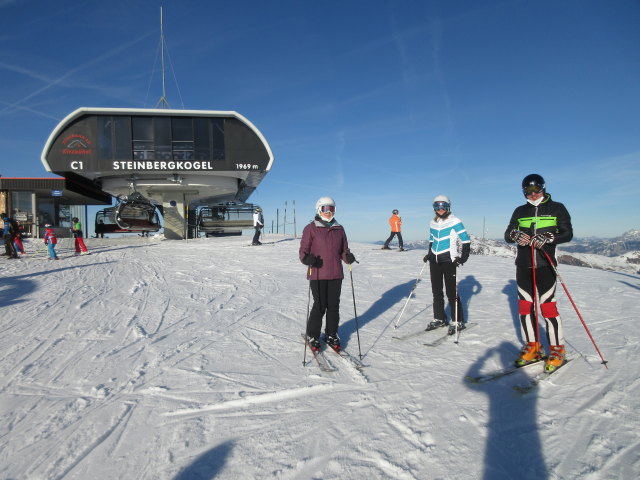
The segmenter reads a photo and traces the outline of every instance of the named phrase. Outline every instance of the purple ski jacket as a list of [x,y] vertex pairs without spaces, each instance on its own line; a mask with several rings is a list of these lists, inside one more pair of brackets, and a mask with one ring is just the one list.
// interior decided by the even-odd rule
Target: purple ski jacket
[[342,226],[334,220],[330,227],[316,218],[305,227],[302,234],[299,251],[299,256],[301,263],[306,254],[310,253],[319,258],[320,267],[317,265],[307,269],[307,279],[318,280],[325,280],[344,279],[344,274],[341,261],[346,261],[346,255],[349,250],[346,234]]

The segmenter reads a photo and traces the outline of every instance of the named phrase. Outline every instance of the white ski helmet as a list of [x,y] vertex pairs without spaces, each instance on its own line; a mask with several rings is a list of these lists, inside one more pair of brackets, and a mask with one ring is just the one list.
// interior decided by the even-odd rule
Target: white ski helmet
[[433,205],[434,211],[436,211],[441,208],[444,207],[445,211],[450,211],[451,207],[451,203],[449,198],[445,195],[437,195],[433,200]]
[[335,202],[332,197],[331,197],[326,196],[319,198],[316,203],[316,214],[320,215],[323,206],[330,206],[334,207],[334,213],[335,211]]

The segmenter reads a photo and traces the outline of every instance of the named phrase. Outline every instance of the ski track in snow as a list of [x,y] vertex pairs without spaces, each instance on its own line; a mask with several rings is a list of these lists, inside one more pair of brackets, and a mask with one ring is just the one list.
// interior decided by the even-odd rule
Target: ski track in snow
[[[15,261],[0,261],[0,296],[0,477],[10,479],[182,479],[186,478],[363,479],[635,479],[640,468],[639,414],[640,382],[635,365],[626,361],[638,355],[637,312],[640,278],[625,274],[561,266],[561,273],[610,366],[605,369],[559,284],[559,307],[565,322],[568,349],[578,358],[525,396],[511,389],[526,379],[524,371],[484,384],[468,384],[462,379],[508,365],[519,349],[513,259],[475,256],[459,270],[459,289],[469,321],[480,325],[461,335],[459,345],[449,341],[432,348],[421,345],[438,337],[432,333],[401,341],[390,338],[423,328],[432,316],[428,271],[417,285],[396,330],[394,325],[421,268],[424,252],[416,249],[399,256],[361,243],[351,245],[360,263],[352,268],[358,317],[356,325],[349,272],[345,267],[340,333],[347,350],[356,357],[360,346],[367,366],[361,370],[328,350],[324,355],[337,372],[322,373],[307,350],[307,366],[301,365],[305,348],[299,336],[307,315],[308,287],[297,256],[298,240],[276,236],[271,248],[245,248],[247,237],[190,240],[186,242],[133,239],[87,240],[92,255],[74,257],[67,243],[58,248],[62,261],[49,263],[42,253]],[[39,245],[28,242],[31,253]]]

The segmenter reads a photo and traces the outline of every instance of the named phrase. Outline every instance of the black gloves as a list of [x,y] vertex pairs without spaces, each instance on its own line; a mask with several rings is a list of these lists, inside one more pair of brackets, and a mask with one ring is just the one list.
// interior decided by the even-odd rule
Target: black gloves
[[307,253],[303,258],[302,263],[306,265],[311,267],[315,265],[317,261],[317,257],[311,253]]
[[430,260],[434,262],[436,262],[437,261],[436,256],[431,249],[432,245],[432,242],[430,242],[428,248],[428,252],[423,259],[423,262],[426,263]]
[[533,244],[536,248],[541,249],[545,244],[549,243],[553,243],[555,239],[555,235],[551,232],[546,232],[541,234],[536,234],[531,240],[531,244]]
[[531,237],[526,233],[522,231],[516,230],[512,230],[509,235],[509,237],[519,245],[522,246],[529,246],[531,243]]
[[350,252],[347,252],[345,257],[346,259],[346,263],[349,264],[356,262],[356,259],[354,255],[349,251]]
[[453,262],[453,263],[456,268],[459,266],[463,265],[468,259],[470,254],[470,243],[464,243],[466,244],[462,244],[461,257],[456,257]]

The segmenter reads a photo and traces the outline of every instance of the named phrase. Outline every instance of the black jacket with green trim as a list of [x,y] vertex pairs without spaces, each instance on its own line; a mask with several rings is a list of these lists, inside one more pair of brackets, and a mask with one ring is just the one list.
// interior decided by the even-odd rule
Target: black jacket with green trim
[[[507,243],[515,243],[510,236],[511,230],[520,230],[531,236],[547,232],[552,232],[555,238],[554,242],[543,245],[544,251],[550,256],[554,265],[558,265],[555,256],[556,245],[568,242],[573,238],[573,232],[570,215],[563,204],[552,200],[550,194],[545,193],[544,200],[537,206],[527,203],[516,208],[503,237]],[[530,246],[518,246],[515,265],[525,267],[531,267],[532,256]],[[536,261],[536,268],[549,266],[548,258],[536,248]]]

